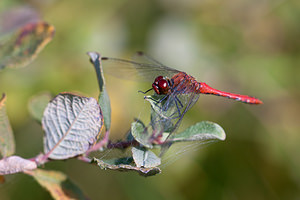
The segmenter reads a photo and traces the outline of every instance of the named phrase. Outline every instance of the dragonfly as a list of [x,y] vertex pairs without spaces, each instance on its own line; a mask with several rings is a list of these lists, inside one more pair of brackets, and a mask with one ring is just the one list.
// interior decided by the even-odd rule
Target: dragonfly
[[[236,94],[215,89],[204,82],[199,82],[192,76],[184,72],[167,66],[142,52],[137,52],[133,60],[128,60],[116,58],[105,57],[101,57],[101,61],[106,73],[119,77],[127,79],[133,79],[141,81],[147,81],[152,83],[152,87],[143,94],[145,94],[153,90],[154,94],[158,98],[146,97],[156,102],[153,106],[163,119],[155,122],[156,123],[162,123],[166,124],[175,119],[177,120],[174,124],[172,130],[170,131],[170,135],[177,129],[183,117],[186,113],[198,100],[200,94],[213,95],[229,98],[243,103],[255,105],[264,103],[257,98],[245,95]],[[172,108],[175,112],[169,112]]]

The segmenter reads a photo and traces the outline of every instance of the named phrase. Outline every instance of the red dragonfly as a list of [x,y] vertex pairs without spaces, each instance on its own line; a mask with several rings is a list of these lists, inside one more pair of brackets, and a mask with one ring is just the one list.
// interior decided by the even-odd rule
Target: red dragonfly
[[178,91],[183,94],[193,93],[198,94],[208,94],[220,96],[250,104],[262,104],[262,101],[254,97],[226,92],[215,89],[211,87],[205,83],[196,81],[194,77],[183,72],[166,66],[162,64],[150,57],[146,55],[142,52],[138,52],[137,56],[146,60],[146,62],[139,62],[120,59],[114,58],[102,57],[101,59],[105,65],[109,64],[109,69],[113,75],[119,76],[120,73],[123,78],[132,78],[134,72],[138,76],[147,81],[153,81],[152,87],[157,95],[170,95],[171,92]]
[[[160,113],[163,113],[163,118],[175,119],[179,119],[173,127],[172,132],[177,128],[184,114],[195,104],[199,97],[199,94],[207,94],[220,96],[249,104],[262,104],[262,101],[254,97],[226,92],[215,89],[203,82],[196,81],[194,77],[183,72],[166,66],[157,61],[149,56],[146,55],[142,52],[138,52],[135,61],[114,58],[102,57],[101,60],[105,68],[105,71],[115,76],[128,79],[135,79],[139,78],[143,81],[149,81],[153,83],[151,88],[144,93],[154,90],[156,96],[162,96],[157,100],[153,99],[158,106],[157,107]],[[173,112],[167,112],[171,108],[178,108]]]

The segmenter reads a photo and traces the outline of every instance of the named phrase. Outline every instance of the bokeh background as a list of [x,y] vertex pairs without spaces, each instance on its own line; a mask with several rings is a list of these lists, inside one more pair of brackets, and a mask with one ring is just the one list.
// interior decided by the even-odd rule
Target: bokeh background
[[[8,69],[0,72],[0,93],[5,92],[7,96],[7,109],[15,135],[17,150],[16,154],[28,158],[36,156],[42,149],[42,128],[29,116],[27,104],[32,96],[42,91],[49,91],[55,94],[65,91],[75,92],[94,97],[98,97],[98,87],[95,73],[87,55],[86,51],[97,51],[105,56],[130,59],[136,50],[143,50],[165,64],[188,73],[218,89],[259,97],[264,101],[263,105],[257,106],[247,105],[219,97],[202,95],[197,103],[185,117],[182,126],[186,127],[203,119],[219,123],[225,130],[228,138],[224,141],[207,146],[199,145],[182,156],[175,155],[162,167],[163,173],[149,178],[143,178],[134,173],[124,173],[101,170],[94,166],[75,160],[60,161],[47,163],[43,168],[63,171],[92,199],[270,199],[300,199],[300,115],[300,53],[300,0],[226,0],[154,0],[150,1],[130,0],[111,1],[107,0],[66,1],[50,0],[39,1],[35,0],[22,1],[10,0],[0,0],[0,13],[13,9],[30,9],[57,29],[53,40],[28,67],[20,69]],[[148,89],[150,84],[127,81],[107,76],[107,85],[112,104],[112,137],[116,139],[123,137],[135,116],[146,117],[149,106],[136,91]],[[0,199],[51,199],[51,196],[30,177],[23,174],[6,176],[7,182],[0,186]]]

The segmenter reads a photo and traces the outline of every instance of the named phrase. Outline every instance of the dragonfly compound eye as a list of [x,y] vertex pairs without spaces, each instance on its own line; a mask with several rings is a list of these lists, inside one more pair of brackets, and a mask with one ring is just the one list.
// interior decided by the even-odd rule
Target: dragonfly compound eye
[[154,82],[154,84],[158,85],[159,81],[165,78],[162,77],[164,76],[160,76],[156,77],[156,78]]
[[159,89],[161,95],[162,94],[167,94],[169,89],[169,85],[167,80],[163,79],[161,79],[158,83],[158,85],[157,85]]
[[168,81],[162,76],[158,76],[155,80],[153,84],[152,85],[153,88],[156,93],[160,95],[163,94],[167,94],[170,88]]

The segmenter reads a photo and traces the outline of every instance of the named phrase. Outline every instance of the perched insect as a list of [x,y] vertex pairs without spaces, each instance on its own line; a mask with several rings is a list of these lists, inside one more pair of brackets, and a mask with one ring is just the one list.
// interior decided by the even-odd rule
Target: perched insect
[[[183,72],[166,66],[141,52],[137,52],[137,58],[143,61],[133,61],[114,58],[102,57],[101,60],[104,67],[107,71],[115,76],[127,79],[139,79],[143,81],[148,81],[152,82],[152,88],[142,93],[147,93],[153,89],[156,95],[161,96],[158,100],[153,99],[158,107],[158,111],[163,114],[165,119],[169,117],[169,121],[176,119],[178,120],[174,124],[172,132],[177,128],[184,115],[197,101],[200,94],[207,94],[220,96],[249,104],[262,104],[262,101],[254,97],[226,92],[215,89],[203,82],[199,82],[193,77]],[[171,110],[171,108],[176,111],[164,115],[164,114]],[[158,122],[167,124],[166,120]]]

